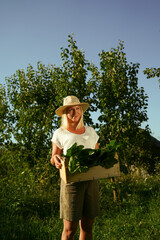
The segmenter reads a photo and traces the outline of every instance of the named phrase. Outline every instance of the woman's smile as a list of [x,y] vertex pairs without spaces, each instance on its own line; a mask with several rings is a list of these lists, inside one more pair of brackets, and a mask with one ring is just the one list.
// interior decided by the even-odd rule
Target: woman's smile
[[74,107],[69,107],[67,110],[67,115],[68,119],[72,121],[77,122],[80,120],[82,114],[81,107],[79,106],[72,106]]

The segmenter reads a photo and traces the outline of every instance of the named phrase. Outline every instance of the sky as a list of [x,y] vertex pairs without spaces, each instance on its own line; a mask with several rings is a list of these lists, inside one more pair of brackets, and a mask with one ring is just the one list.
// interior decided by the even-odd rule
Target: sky
[[84,50],[86,58],[99,66],[99,58],[98,54],[103,50],[107,51],[118,46],[120,40],[124,41],[124,51],[126,54],[127,62],[140,63],[140,67],[138,75],[138,81],[139,87],[143,87],[149,98],[148,103],[148,122],[142,124],[142,128],[148,124],[152,132],[153,136],[160,140],[160,91],[158,79],[147,79],[143,72],[146,67],[160,67],[160,0],[65,0],[0,0],[0,83],[5,84],[5,78],[14,74],[18,69],[22,69],[26,70],[30,63],[36,70],[37,62],[40,61],[46,65],[50,64],[61,65],[61,47],[67,47],[68,43],[68,35],[74,32],[74,40],[76,40],[78,48]]

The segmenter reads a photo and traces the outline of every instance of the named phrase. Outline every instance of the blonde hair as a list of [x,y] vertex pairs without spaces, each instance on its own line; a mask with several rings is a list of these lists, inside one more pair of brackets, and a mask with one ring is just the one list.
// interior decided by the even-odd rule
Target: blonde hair
[[[65,108],[63,115],[62,116],[61,123],[61,127],[65,129],[69,128],[67,114],[66,115],[66,110]],[[79,129],[83,127],[84,126],[83,117],[83,109],[81,108],[82,113],[79,123],[77,125],[76,129]]]

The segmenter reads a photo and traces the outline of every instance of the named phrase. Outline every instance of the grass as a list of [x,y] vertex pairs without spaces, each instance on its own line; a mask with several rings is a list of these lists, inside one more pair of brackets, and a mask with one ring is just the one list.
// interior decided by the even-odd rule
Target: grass
[[112,203],[105,204],[105,198],[101,204],[101,210],[103,207],[103,211],[101,211],[101,216],[96,220],[94,228],[95,236],[96,240],[103,240],[113,239],[111,240],[123,239],[156,240],[160,239],[160,187],[159,180],[154,178],[150,178],[146,181],[139,179],[134,180],[130,178],[129,179],[125,179],[120,183],[119,190],[120,190],[119,199],[116,203]]
[[[42,171],[42,167],[36,167],[36,169],[30,169],[22,164],[17,163],[16,167],[9,166],[5,161],[7,168],[1,173],[0,178],[0,240],[59,240],[60,238],[63,226],[62,220],[59,219],[59,177],[55,169],[46,167]],[[158,174],[153,177],[151,176],[146,179],[140,178],[141,177],[134,178],[130,176],[123,176],[113,183],[105,179],[99,181],[100,185],[100,216],[96,218],[93,230],[94,240],[128,240],[132,239],[137,240],[160,240],[160,177]],[[114,202],[112,192],[113,188],[117,190],[117,202]],[[75,239],[78,240],[78,230]],[[3,160],[0,167],[4,167],[2,164]]]

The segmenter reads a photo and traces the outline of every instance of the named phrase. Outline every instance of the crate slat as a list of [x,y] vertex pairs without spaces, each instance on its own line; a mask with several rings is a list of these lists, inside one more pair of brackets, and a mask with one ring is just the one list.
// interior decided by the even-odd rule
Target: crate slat
[[89,169],[87,172],[83,173],[79,173],[71,174],[68,170],[67,165],[66,167],[65,162],[63,159],[62,163],[62,167],[60,170],[60,174],[61,180],[62,178],[65,183],[75,182],[91,180],[98,179],[114,177],[116,177],[120,176],[120,169],[119,162],[112,167],[108,169],[104,168],[100,166],[95,166]]

